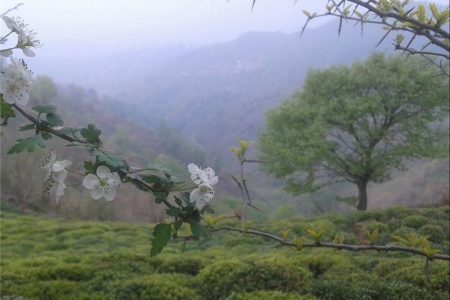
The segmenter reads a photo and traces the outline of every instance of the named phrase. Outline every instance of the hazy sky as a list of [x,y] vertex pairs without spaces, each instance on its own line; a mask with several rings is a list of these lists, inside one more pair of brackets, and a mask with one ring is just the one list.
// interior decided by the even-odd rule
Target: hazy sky
[[[37,73],[42,73],[61,78],[67,72],[75,72],[63,68],[64,62],[75,57],[80,60],[96,57],[112,57],[125,59],[130,50],[134,53],[147,53],[148,48],[159,48],[167,45],[198,46],[231,40],[248,31],[266,31],[299,32],[305,21],[303,9],[313,12],[322,12],[327,0],[299,0],[295,5],[293,0],[257,0],[255,8],[251,10],[252,0],[44,0],[0,0],[0,11],[3,12],[19,3],[24,3],[19,9],[9,12],[8,16],[21,16],[30,27],[35,30],[44,46],[36,51],[38,56],[32,60],[27,60]],[[310,27],[318,26],[331,19],[321,19],[312,21]],[[5,25],[1,21],[0,30],[6,31]],[[14,57],[21,57],[21,52],[17,51]],[[439,0],[438,3],[446,3],[447,0]]]
[[[292,32],[299,31],[305,19],[302,10],[323,11],[325,0],[302,0],[295,4],[293,0],[257,0],[255,8],[251,10],[252,0],[110,0],[26,0],[22,1],[8,0],[0,0],[0,8],[2,12],[21,2],[25,4],[8,15],[21,15],[30,26],[38,32],[40,40],[46,45],[41,51],[47,53],[53,51],[68,50],[79,55],[88,55],[99,50],[108,51],[131,48],[135,49],[161,46],[169,44],[184,44],[188,46],[202,45],[230,40],[247,31],[275,31]],[[311,26],[315,26],[326,20],[316,20]],[[447,0],[438,0],[437,3],[447,3]]]
[[[38,32],[40,40],[46,45],[41,51],[56,51],[61,48],[65,50],[70,49],[80,55],[86,55],[93,51],[100,49],[119,50],[119,49],[156,47],[169,44],[201,45],[230,40],[247,31],[275,31],[294,32],[300,29],[305,18],[301,9],[314,10],[323,9],[323,0],[304,0],[294,6],[293,0],[258,0],[255,9],[251,11],[252,0],[135,0],[66,0],[62,1],[52,0],[25,0],[23,6],[9,14],[10,16],[19,15]],[[15,6],[19,1],[1,0],[1,11]]]

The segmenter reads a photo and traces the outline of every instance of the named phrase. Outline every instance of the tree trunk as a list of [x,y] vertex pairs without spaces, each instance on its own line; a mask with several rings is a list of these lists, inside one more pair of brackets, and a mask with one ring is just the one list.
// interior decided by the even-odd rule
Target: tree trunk
[[358,211],[366,211],[367,209],[367,181],[363,181],[363,182],[358,183],[358,193],[359,191],[358,198],[359,200],[357,208]]

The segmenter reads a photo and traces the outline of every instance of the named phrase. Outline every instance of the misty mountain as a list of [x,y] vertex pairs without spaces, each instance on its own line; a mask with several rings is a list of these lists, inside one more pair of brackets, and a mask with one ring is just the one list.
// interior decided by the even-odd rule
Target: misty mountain
[[245,34],[233,41],[199,48],[188,52],[159,68],[158,72],[150,72],[143,81],[144,85],[132,87],[136,94],[133,98],[134,104],[130,109],[121,111],[146,126],[157,126],[162,119],[179,130],[186,138],[203,146],[211,158],[211,163],[218,158],[230,158],[227,153],[230,146],[239,138],[254,140],[264,125],[264,115],[267,110],[275,107],[301,87],[308,70],[315,68],[322,68],[337,64],[349,64],[358,59],[363,59],[375,51],[388,51],[392,48],[389,37],[378,49],[374,48],[384,33],[380,28],[366,26],[362,36],[360,29],[345,25],[340,36],[338,36],[338,23],[330,23],[315,29],[307,29],[303,36],[297,34],[253,32]]

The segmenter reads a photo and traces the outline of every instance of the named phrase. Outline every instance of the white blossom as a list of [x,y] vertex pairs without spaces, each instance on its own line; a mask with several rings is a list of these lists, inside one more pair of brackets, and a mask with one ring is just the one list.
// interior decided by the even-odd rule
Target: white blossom
[[192,163],[188,165],[188,171],[189,171],[191,175],[191,180],[197,185],[201,185],[199,184],[204,183],[212,187],[218,183],[218,178],[219,177],[215,176],[215,173],[213,169],[209,167],[203,170],[199,168],[196,164]]
[[103,197],[107,200],[111,201],[115,198],[116,194],[116,190],[120,183],[121,182],[120,177],[117,172],[111,172],[108,167],[104,166],[99,166],[96,171],[96,175],[90,174],[84,177],[83,181],[83,185],[86,189],[91,190],[91,197],[95,199],[99,199]]
[[36,56],[35,55],[34,51],[29,48],[36,48],[40,46],[40,42],[39,41],[36,37],[36,33],[32,31],[31,31],[24,35],[19,35],[18,40],[17,46],[15,47],[22,49],[23,53],[27,56],[32,57]]
[[23,106],[27,104],[29,100],[29,92],[32,84],[32,80],[31,73],[26,67],[22,61],[17,61],[11,57],[11,62],[5,70],[1,70],[0,87],[0,94],[2,94],[3,98],[7,103],[12,104],[16,103]]
[[190,195],[190,199],[191,203],[195,203],[197,210],[202,210],[214,196],[215,193],[213,187],[210,186],[204,183],[201,183],[198,187],[198,188],[193,190]]
[[55,194],[57,201],[58,201],[60,197],[64,195],[64,190],[66,186],[64,183],[64,181],[67,175],[67,171],[63,168],[62,170],[55,172],[50,173],[50,174],[46,180],[46,187],[45,192],[50,195]]
[[214,170],[209,167],[203,170],[196,165],[192,163],[188,165],[188,170],[191,175],[191,179],[198,187],[192,191],[190,195],[190,199],[191,203],[195,203],[197,210],[202,210],[207,204],[214,196],[215,192],[213,188],[218,182],[218,178],[215,174]]
[[25,29],[26,25],[19,19],[18,18],[14,19],[7,16],[3,16],[2,18],[6,25],[10,30],[14,32],[20,37],[22,36],[23,38],[25,35]]
[[51,151],[50,149],[48,156],[44,159],[40,165],[41,168],[47,169],[48,172],[46,178],[47,178],[51,177],[52,173],[64,171],[67,167],[71,166],[72,162],[73,161],[67,160],[58,161],[57,158],[56,152],[52,149]]

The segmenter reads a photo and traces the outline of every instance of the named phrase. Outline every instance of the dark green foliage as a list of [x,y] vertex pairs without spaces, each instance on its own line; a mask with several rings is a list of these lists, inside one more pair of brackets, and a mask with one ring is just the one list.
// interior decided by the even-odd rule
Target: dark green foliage
[[159,300],[163,299],[172,300],[181,300],[190,299],[195,300],[200,298],[196,291],[189,287],[189,281],[181,275],[173,275],[166,274],[162,275],[158,275],[146,276],[136,279],[125,280],[121,282],[118,282],[114,285],[112,294],[114,299],[122,299],[139,300],[143,299],[154,300]]
[[442,243],[446,240],[448,240],[448,237],[443,230],[441,226],[434,225],[430,224],[429,224],[422,226],[418,231],[419,235],[428,236],[430,241],[434,243]]
[[101,143],[100,137],[101,133],[101,130],[96,128],[95,125],[91,124],[89,124],[87,128],[84,128],[80,130],[80,132],[81,136],[85,138],[86,142],[89,143],[96,145],[100,145]]
[[406,217],[403,222],[404,226],[406,226],[417,230],[418,229],[425,225],[429,223],[429,221],[426,217],[418,215],[413,215]]
[[166,258],[160,257],[156,257],[151,259],[149,263],[157,272],[164,273],[178,273],[190,275],[197,275],[204,265],[204,261],[198,258],[184,257],[178,257],[174,257]]
[[167,244],[170,238],[172,231],[172,225],[170,224],[161,223],[156,225],[155,226],[153,232],[152,248],[150,254],[152,256],[154,256],[161,252],[162,250]]
[[11,104],[7,103],[1,97],[0,104],[0,118],[5,119],[14,118],[16,115],[14,110],[13,109]]
[[46,115],[46,119],[48,123],[49,126],[52,127],[60,126],[64,125],[64,123],[60,116],[58,114],[54,113],[47,113]]
[[260,299],[269,300],[313,300],[318,299],[313,296],[307,295],[300,295],[292,293],[286,293],[275,291],[256,291],[258,292],[244,293],[234,293],[225,299],[228,300],[262,300]]
[[[201,242],[172,240],[158,257],[150,257],[151,244],[148,239],[153,232],[148,225],[142,224],[107,223],[63,220],[13,214],[2,211],[1,215],[0,292],[2,296],[12,295],[29,299],[184,299],[275,299],[373,299],[438,300],[447,298],[449,262],[434,260],[429,262],[427,270],[425,257],[393,252],[352,252],[327,249],[304,249],[300,251],[284,247],[276,247],[265,239],[232,233],[217,232]],[[353,214],[325,216],[315,219],[294,219],[287,221],[275,221],[252,224],[252,228],[266,229],[278,234],[285,229],[291,230],[289,239],[296,237],[291,228],[297,228],[305,234],[306,229],[322,224],[332,232],[350,237],[355,236],[354,226],[382,229],[388,237],[396,231],[385,223],[397,218],[401,225],[411,215],[427,216],[429,222],[426,226],[448,222],[448,207],[428,209],[400,209],[378,210],[369,218],[356,222],[359,218]],[[432,244],[443,253],[448,253],[447,241]],[[406,226],[398,229],[397,233],[416,233],[420,231]],[[179,227],[180,236],[190,233],[189,225]]]
[[40,114],[51,114],[56,112],[57,108],[56,106],[50,105],[47,105],[43,106],[38,106],[32,107],[32,109]]
[[232,292],[250,292],[264,289],[267,290],[276,290],[286,292],[298,290],[302,288],[306,282],[310,280],[311,274],[303,268],[295,267],[287,265],[274,263],[253,261],[244,262],[244,261],[231,260],[231,261],[218,262],[202,270],[199,275],[200,285],[200,289],[204,297],[210,299],[223,299]]
[[20,153],[26,150],[29,152],[33,152],[35,150],[39,148],[45,148],[44,143],[42,139],[39,135],[36,135],[36,136],[23,139],[18,139],[16,144],[8,151],[8,154]]

